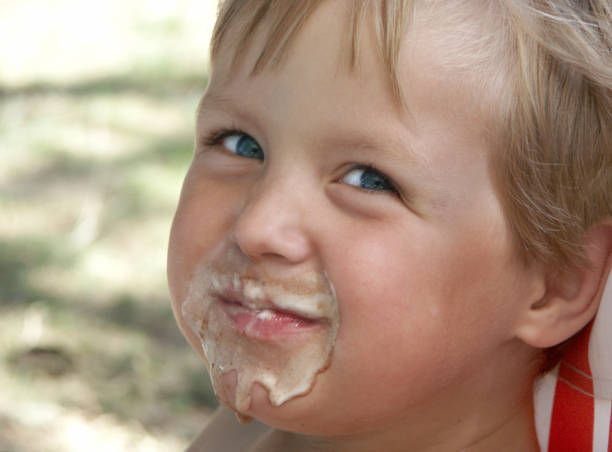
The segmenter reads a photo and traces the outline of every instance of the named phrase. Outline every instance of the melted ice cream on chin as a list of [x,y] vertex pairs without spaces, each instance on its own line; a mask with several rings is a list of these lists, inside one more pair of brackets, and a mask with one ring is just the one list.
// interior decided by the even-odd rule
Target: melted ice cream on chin
[[[257,381],[267,390],[270,403],[276,407],[295,397],[309,393],[314,385],[317,375],[329,366],[339,324],[339,315],[333,287],[325,275],[310,272],[298,279],[270,282],[248,277],[225,270],[217,270],[211,264],[199,266],[190,285],[189,293],[182,306],[182,313],[189,326],[200,339],[209,367],[209,371],[217,397],[240,415],[250,408],[252,387]],[[228,290],[241,294],[242,301],[252,309],[267,308],[271,300],[276,309],[293,313],[305,318],[317,319],[321,327],[309,330],[307,334],[294,340],[272,341],[260,341],[239,333],[228,315],[221,309],[217,294]],[[235,387],[233,391],[228,389],[226,376],[235,371]]]

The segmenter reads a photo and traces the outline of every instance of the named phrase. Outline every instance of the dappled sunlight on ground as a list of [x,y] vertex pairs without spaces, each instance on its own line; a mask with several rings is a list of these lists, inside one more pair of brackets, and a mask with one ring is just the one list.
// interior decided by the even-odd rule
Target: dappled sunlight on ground
[[166,243],[172,214],[192,150],[194,110],[206,84],[206,43],[215,7],[212,0],[180,0],[175,2],[62,0],[12,0],[3,2],[0,21],[0,153],[4,164],[0,166],[0,308],[3,321],[0,330],[0,450],[23,451],[132,450],[136,451],[181,450],[201,427],[215,403],[202,363],[187,346],[173,320],[165,282]]

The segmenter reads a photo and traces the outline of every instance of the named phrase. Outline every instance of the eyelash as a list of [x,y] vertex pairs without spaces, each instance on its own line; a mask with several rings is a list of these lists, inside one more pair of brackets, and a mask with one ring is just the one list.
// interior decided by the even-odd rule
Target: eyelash
[[[349,169],[349,171],[360,169],[368,171],[372,171],[377,173],[388,182],[392,189],[388,191],[376,190],[361,188],[362,191],[368,194],[386,194],[394,196],[399,196],[399,191],[393,181],[372,162],[361,164],[357,164]],[[204,146],[211,147],[220,145],[223,141],[223,140],[229,136],[237,134],[250,135],[237,127],[232,127],[230,128],[224,128],[216,129],[210,132],[203,138],[202,142]]]
[[387,176],[383,171],[379,170],[375,163],[371,162],[363,164],[358,164],[351,168],[351,170],[360,169],[368,171],[372,171],[377,173],[391,186],[391,190],[387,191],[375,190],[362,188],[360,189],[369,194],[387,194],[395,196],[399,196],[399,192],[400,193],[392,179]]
[[208,133],[202,140],[202,144],[206,146],[216,146],[221,144],[224,139],[232,135],[237,134],[250,135],[243,131],[238,128],[233,127],[231,128],[224,128],[216,129]]

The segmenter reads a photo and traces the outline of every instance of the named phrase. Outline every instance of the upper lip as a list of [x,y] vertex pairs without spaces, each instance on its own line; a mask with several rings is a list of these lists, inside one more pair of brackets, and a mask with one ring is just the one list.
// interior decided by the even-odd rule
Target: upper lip
[[276,307],[272,301],[268,297],[259,298],[255,300],[247,298],[242,291],[231,288],[226,288],[212,294],[226,302],[235,304],[239,304],[247,308],[256,310],[271,309],[276,309]]
[[238,290],[231,287],[226,287],[219,291],[213,291],[212,295],[217,298],[226,303],[234,304],[238,304],[252,310],[271,310],[292,315],[303,319],[313,321],[322,320],[322,317],[315,317],[299,310],[300,309],[292,309],[282,308],[276,304],[272,299],[264,294],[264,296],[253,299],[247,297],[242,290]]

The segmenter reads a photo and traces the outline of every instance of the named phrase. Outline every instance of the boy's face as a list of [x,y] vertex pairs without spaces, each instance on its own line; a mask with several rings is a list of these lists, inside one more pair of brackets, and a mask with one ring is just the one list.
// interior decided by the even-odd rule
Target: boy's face
[[[250,77],[253,58],[261,51],[257,39],[238,68],[230,68],[228,51],[219,54],[197,124],[197,148],[186,178],[171,235],[168,270],[175,314],[192,346],[201,353],[201,342],[187,326],[180,310],[199,265],[214,265],[220,254],[229,253],[234,270],[280,281],[295,281],[312,273],[332,282],[339,310],[339,328],[329,368],[320,373],[311,393],[274,408],[260,385],[254,385],[248,414],[279,428],[318,434],[344,434],[417,417],[434,404],[447,403],[487,378],[509,372],[508,355],[500,356],[517,346],[514,333],[521,302],[536,290],[527,270],[515,256],[488,166],[489,147],[484,135],[485,119],[470,101],[469,81],[444,68],[444,44],[433,45],[417,19],[414,41],[403,43],[401,71],[409,112],[400,109],[390,93],[387,77],[366,33],[356,71],[345,69],[345,9],[337,2],[326,2],[316,11],[297,38],[281,65]],[[212,145],[206,139],[228,130],[240,130],[223,134]],[[266,341],[256,344],[266,352]]]

